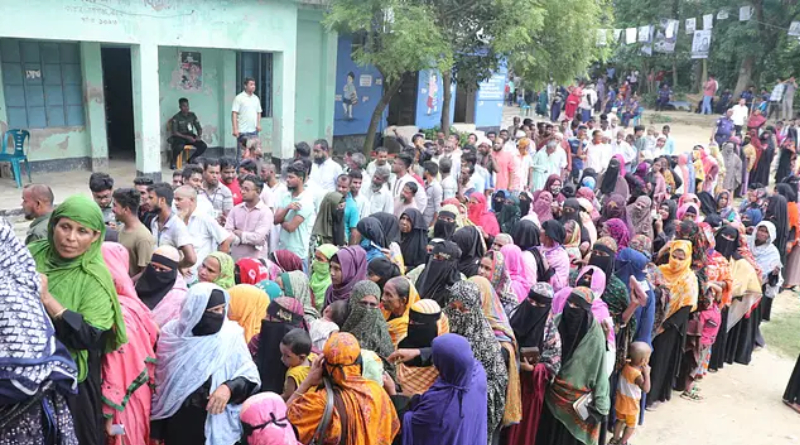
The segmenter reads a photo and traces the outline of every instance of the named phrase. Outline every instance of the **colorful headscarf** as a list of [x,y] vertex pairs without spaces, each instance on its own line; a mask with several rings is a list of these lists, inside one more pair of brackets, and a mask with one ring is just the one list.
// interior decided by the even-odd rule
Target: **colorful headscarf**
[[311,277],[309,285],[311,289],[315,307],[320,311],[323,309],[326,291],[331,286],[330,269],[330,259],[337,253],[338,248],[331,244],[324,244],[316,248],[320,252],[327,258],[328,262],[319,261],[315,259],[312,261],[310,269],[311,273]]
[[526,272],[520,248],[512,243],[501,248],[500,252],[503,256],[505,260],[505,268],[511,280],[511,286],[517,296],[517,301],[520,302],[527,298],[528,292],[532,283]]
[[516,340],[507,316],[494,289],[489,281],[485,278],[481,276],[475,276],[468,279],[478,285],[480,293],[482,310],[491,327],[500,341],[512,342]]
[[248,343],[252,337],[260,332],[262,320],[266,317],[270,299],[264,291],[255,286],[248,284],[239,284],[229,289],[230,299],[230,309],[228,313],[228,318],[237,323],[244,329],[244,337]]
[[254,285],[269,278],[269,272],[266,266],[255,258],[242,258],[236,262],[236,270],[238,270],[238,275],[240,284],[247,284]]
[[303,263],[299,256],[288,250],[277,250],[271,254],[276,265],[281,268],[283,272],[299,271],[303,271]]
[[628,231],[628,226],[621,220],[617,218],[608,219],[604,224],[609,234],[614,240],[619,248],[624,248],[628,246],[630,239],[630,235]]
[[348,332],[355,336],[363,347],[373,351],[385,359],[394,351],[394,345],[388,331],[388,327],[379,308],[369,308],[360,303],[365,296],[373,295],[379,302],[381,297],[381,291],[377,284],[368,280],[364,280],[355,284],[348,302],[349,314],[345,322],[340,328],[340,332]]
[[[692,270],[692,243],[684,240],[674,240],[670,246],[670,254],[669,263],[664,265],[658,266],[665,280],[665,285],[669,288],[671,297],[665,317],[667,319],[683,307],[691,306],[693,311],[696,308],[699,291],[699,284],[697,278]],[[678,260],[673,257],[673,253],[678,250],[682,250],[685,254],[685,260]]]
[[235,285],[234,270],[234,262],[231,256],[225,253],[216,250],[207,256],[217,260],[220,265],[220,272],[218,278],[212,282],[225,290],[229,289]]
[[332,285],[326,290],[325,304],[326,306],[335,301],[349,299],[352,290],[356,283],[367,278],[367,263],[365,250],[358,246],[349,246],[341,249],[331,257],[331,261],[337,261],[340,265],[342,272],[342,283],[338,286]]
[[[487,207],[487,201],[485,195],[479,192],[475,192],[470,195],[470,204],[468,204],[468,212],[469,220],[477,226],[482,227],[485,232],[491,236],[495,236],[501,231],[496,216]],[[477,202],[472,203],[472,199]]]
[[287,408],[282,396],[272,392],[264,392],[250,397],[241,405],[240,420],[244,427],[253,431],[246,439],[246,445],[301,445],[287,416]]

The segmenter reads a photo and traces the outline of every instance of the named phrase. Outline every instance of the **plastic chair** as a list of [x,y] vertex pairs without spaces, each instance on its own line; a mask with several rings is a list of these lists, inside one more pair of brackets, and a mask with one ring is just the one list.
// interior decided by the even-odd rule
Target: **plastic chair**
[[176,166],[179,170],[183,168],[183,164],[189,160],[191,153],[191,151],[195,149],[194,145],[189,144],[185,144],[183,148],[181,153],[178,157],[176,161]]
[[[27,156],[24,150],[24,144],[26,139],[30,140],[30,133],[26,130],[13,129],[7,131],[3,134],[2,145],[0,152],[0,162],[10,162],[15,180],[18,188],[22,188],[21,162],[24,161],[30,183],[32,181],[30,168]],[[9,137],[13,138],[14,146],[13,153],[9,153],[7,144]]]

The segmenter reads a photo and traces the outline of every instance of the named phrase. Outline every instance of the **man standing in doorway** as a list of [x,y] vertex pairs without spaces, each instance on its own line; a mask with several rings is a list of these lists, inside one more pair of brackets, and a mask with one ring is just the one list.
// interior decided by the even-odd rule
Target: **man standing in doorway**
[[701,114],[711,114],[712,112],[711,104],[712,100],[715,95],[718,88],[718,83],[712,74],[709,74],[708,80],[704,86],[704,93],[701,111]]
[[172,153],[170,167],[173,171],[177,168],[176,164],[178,158],[181,154],[185,145],[191,145],[195,147],[195,151],[188,160],[187,163],[191,164],[207,150],[207,144],[201,139],[202,133],[202,129],[196,115],[189,110],[189,101],[185,98],[179,98],[179,105],[180,111],[174,115],[171,121],[171,127],[172,133],[168,141],[171,145]]
[[235,97],[232,108],[232,118],[233,136],[237,138],[237,161],[239,158],[239,147],[243,147],[249,138],[257,137],[261,129],[261,119],[262,107],[259,97],[255,94],[256,84],[254,78],[246,77],[243,83],[244,90]]

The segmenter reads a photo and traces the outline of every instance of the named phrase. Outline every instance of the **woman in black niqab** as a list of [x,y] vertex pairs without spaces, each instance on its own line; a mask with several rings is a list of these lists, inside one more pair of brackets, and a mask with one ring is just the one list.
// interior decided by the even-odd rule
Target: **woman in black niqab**
[[485,253],[486,248],[480,232],[473,226],[466,226],[456,231],[452,239],[461,251],[461,256],[458,263],[458,271],[468,278],[477,275],[480,267],[480,263]]
[[764,220],[772,222],[776,228],[776,237],[773,244],[778,248],[782,264],[786,265],[786,245],[789,233],[788,213],[787,211],[788,203],[785,197],[779,194],[768,197],[767,204]]
[[400,246],[407,272],[415,268],[426,263],[427,259],[428,231],[428,226],[425,222],[423,215],[418,209],[410,208],[405,210],[401,216],[401,219],[408,218],[411,228],[410,232],[406,233],[401,233]]
[[449,241],[441,241],[434,244],[431,256],[427,263],[425,268],[417,280],[416,285],[421,299],[431,299],[436,301],[440,306],[444,307],[449,299],[450,291],[450,287],[457,282],[461,280],[461,275],[458,269],[458,264],[461,257],[461,251],[455,242]]

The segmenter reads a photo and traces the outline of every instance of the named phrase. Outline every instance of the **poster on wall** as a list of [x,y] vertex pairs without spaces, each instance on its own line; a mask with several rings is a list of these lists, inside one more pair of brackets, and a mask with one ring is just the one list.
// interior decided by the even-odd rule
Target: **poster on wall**
[[180,63],[181,87],[185,90],[196,91],[202,89],[202,71],[201,52],[181,51],[180,54]]
[[626,31],[626,36],[625,43],[628,44],[632,44],[636,43],[637,32],[637,28],[627,28]]
[[788,32],[789,37],[790,36],[795,36],[800,37],[800,21],[792,21],[790,25]]
[[696,18],[690,18],[685,20],[685,26],[686,34],[693,34],[696,29]]
[[705,30],[709,30],[713,28],[713,23],[714,15],[712,14],[707,14],[703,16],[703,29]]
[[696,30],[693,37],[692,48],[692,52],[691,57],[694,59],[703,59],[708,58],[710,46],[711,38],[711,30]]
[[[426,95],[426,115],[430,116],[435,113],[439,112],[439,108],[441,104],[439,86],[438,73],[431,70],[421,72],[420,84],[425,86],[420,90],[421,94]],[[424,74],[427,74],[427,80],[422,78]]]
[[675,49],[678,21],[669,19],[661,19],[657,30],[653,47],[653,51],[660,53],[673,53]]

